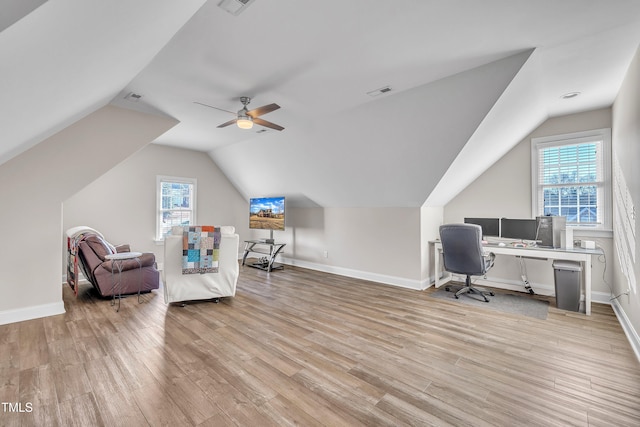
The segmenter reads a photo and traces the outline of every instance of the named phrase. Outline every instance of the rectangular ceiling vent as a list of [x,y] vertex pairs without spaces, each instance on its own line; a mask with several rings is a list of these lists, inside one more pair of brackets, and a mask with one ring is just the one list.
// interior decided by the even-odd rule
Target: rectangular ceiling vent
[[124,99],[133,102],[138,102],[142,97],[142,95],[131,92],[124,97]]
[[247,8],[250,4],[254,2],[254,0],[223,0],[217,5],[221,8],[232,15],[237,16]]
[[386,93],[390,92],[392,90],[390,86],[386,86],[369,92],[366,94],[372,97],[373,97]]

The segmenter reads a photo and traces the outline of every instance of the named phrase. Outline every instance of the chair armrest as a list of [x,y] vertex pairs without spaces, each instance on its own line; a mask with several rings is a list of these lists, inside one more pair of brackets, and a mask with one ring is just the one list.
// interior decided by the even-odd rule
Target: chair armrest
[[129,244],[122,244],[124,245],[119,245],[115,246],[116,252],[119,253],[127,252],[131,252]]

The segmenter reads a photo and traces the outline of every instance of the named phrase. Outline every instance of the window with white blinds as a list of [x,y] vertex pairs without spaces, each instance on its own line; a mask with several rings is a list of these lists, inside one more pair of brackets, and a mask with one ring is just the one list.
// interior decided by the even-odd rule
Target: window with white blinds
[[192,225],[196,224],[196,179],[175,177],[157,176],[157,240],[163,240],[166,235],[173,226]]
[[611,229],[610,162],[610,129],[600,129],[600,130],[550,137],[532,139],[532,199],[533,216],[553,215],[566,217],[568,226],[602,229]]

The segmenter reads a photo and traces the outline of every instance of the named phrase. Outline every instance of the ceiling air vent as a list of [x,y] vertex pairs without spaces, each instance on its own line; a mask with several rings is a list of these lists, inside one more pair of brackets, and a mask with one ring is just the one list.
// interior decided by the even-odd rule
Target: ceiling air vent
[[255,0],[223,0],[217,5],[221,8],[232,15],[237,16],[249,6]]
[[124,99],[133,102],[138,102],[142,97],[142,95],[131,92],[124,97]]
[[390,86],[386,86],[369,92],[367,92],[367,95],[374,97],[391,91],[392,90]]

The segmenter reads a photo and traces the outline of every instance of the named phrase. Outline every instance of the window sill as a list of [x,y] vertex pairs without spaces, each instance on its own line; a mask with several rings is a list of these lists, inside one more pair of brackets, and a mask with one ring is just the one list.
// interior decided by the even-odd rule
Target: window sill
[[164,239],[154,239],[155,244],[158,246],[164,246]]
[[573,228],[573,233],[574,237],[583,237],[606,238],[613,238],[613,230],[605,229],[600,229],[578,228]]

